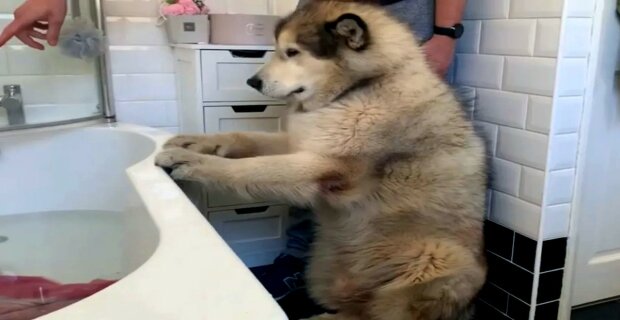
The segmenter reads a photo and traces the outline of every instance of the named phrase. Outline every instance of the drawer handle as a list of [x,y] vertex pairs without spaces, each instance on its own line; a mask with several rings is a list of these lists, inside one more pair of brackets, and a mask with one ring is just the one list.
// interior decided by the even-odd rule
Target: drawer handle
[[235,113],[246,113],[259,112],[263,112],[267,109],[267,105],[246,105],[244,106],[231,106],[231,107]]
[[239,215],[249,214],[256,213],[260,213],[265,212],[268,210],[269,206],[260,206],[262,207],[245,208],[239,209],[235,209],[235,212]]
[[265,55],[267,51],[265,50],[229,50],[233,57],[242,58],[263,58]]

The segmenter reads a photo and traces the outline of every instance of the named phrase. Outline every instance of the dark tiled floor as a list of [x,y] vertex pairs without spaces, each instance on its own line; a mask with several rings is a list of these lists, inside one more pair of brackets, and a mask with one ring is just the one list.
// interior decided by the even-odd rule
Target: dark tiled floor
[[608,302],[588,307],[577,309],[573,311],[571,316],[571,320],[620,320],[620,300],[616,300]]

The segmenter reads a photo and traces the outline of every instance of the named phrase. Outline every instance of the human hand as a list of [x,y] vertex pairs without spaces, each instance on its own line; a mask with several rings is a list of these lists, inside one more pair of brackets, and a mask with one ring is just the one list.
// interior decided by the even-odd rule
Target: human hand
[[14,20],[6,26],[0,36],[0,46],[2,46],[10,39],[15,36],[28,46],[35,49],[43,50],[44,46],[34,39],[47,40],[48,44],[54,46],[57,44],[61,27],[66,15],[67,9],[66,0],[27,0],[23,4],[14,11]]
[[430,65],[439,76],[443,78],[446,74],[450,65],[453,61],[456,43],[456,40],[447,36],[435,35],[423,45],[424,52]]

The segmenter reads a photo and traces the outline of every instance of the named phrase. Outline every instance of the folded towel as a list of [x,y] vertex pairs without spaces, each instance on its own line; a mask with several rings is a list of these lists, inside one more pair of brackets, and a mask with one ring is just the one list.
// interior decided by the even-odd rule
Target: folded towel
[[0,320],[17,320],[32,319],[57,310],[83,299],[100,291],[116,282],[112,280],[101,280],[97,279],[87,283],[65,284],[61,284],[42,277],[16,276],[0,276]]

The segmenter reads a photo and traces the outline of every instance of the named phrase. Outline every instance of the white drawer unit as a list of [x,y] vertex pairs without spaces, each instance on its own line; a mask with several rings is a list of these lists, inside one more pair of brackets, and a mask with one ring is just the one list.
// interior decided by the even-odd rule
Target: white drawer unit
[[275,205],[273,206],[264,206],[248,208],[243,208],[212,212],[208,212],[207,217],[209,221],[216,230],[240,258],[250,267],[268,264],[280,253],[284,247],[286,239],[285,233],[288,225],[288,207],[281,205]]
[[256,50],[201,50],[202,92],[203,101],[208,102],[235,101],[273,101],[274,99],[261,94],[247,85],[246,80],[254,75],[266,61],[268,61],[272,55],[272,51]]
[[[175,45],[174,51],[177,85],[177,98],[179,111],[180,133],[205,133],[209,134],[238,131],[253,131],[272,132],[285,131],[287,109],[283,102],[264,96],[248,86],[245,82],[273,55],[273,47],[259,46]],[[205,190],[200,186],[190,183],[181,183],[183,188],[223,238],[248,266],[268,265],[285,248],[285,230],[289,223],[287,206],[272,202],[268,199],[256,199],[249,201],[233,193],[213,189]]]
[[[234,106],[204,107],[204,129],[205,133],[215,133],[241,131],[250,131],[277,132],[285,130],[285,117],[287,113],[287,108],[283,105],[240,105]],[[224,192],[216,190],[208,190],[208,207],[221,207],[235,205],[244,205],[248,203],[247,200],[229,192]],[[264,202],[261,199],[257,199],[253,202]]]
[[236,194],[236,193],[217,190],[207,190],[207,199],[206,204],[207,208],[211,209],[215,209],[223,207],[240,206],[246,206],[249,204],[254,204],[258,205],[267,202],[266,200],[260,199],[249,200]]
[[204,132],[209,133],[244,131],[251,131],[274,132],[285,131],[287,108],[282,105],[238,105],[234,106],[204,107]]

